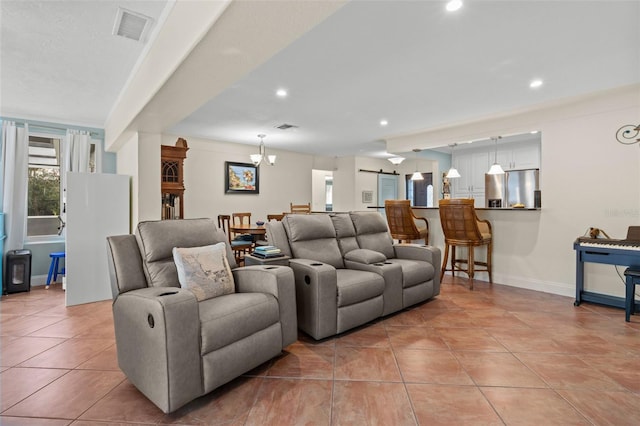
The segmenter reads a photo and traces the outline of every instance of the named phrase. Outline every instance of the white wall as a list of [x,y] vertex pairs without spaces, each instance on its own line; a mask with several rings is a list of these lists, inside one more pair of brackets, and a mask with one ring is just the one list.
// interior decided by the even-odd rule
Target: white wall
[[[360,157],[355,157],[355,162],[354,195],[353,206],[352,210],[367,210],[369,206],[374,206],[378,205],[378,173],[362,172],[359,170],[369,170],[376,171],[393,172],[394,167],[387,159]],[[373,191],[373,199],[372,203],[362,203],[362,191]],[[396,176],[399,181],[404,181],[404,176]]]
[[326,183],[327,177],[333,177],[333,171],[323,170],[312,170],[312,194],[311,207],[312,211],[325,211],[326,207]]
[[138,156],[138,133],[130,133],[117,152],[117,174],[131,176],[130,186],[130,194],[131,198],[130,209],[130,224],[137,224],[139,220],[138,203],[139,185]]
[[[139,221],[161,219],[161,153],[162,137],[158,134],[139,133],[139,140],[138,144],[139,152],[138,160],[139,174],[139,186],[138,199]],[[170,145],[175,145],[176,137]]]
[[[257,144],[253,145],[236,144],[195,138],[186,138],[189,148],[184,165],[185,193],[185,218],[209,217],[215,218],[220,214],[228,214],[247,211],[252,213],[252,221],[265,220],[267,214],[276,214],[289,211],[291,201],[295,204],[311,202],[313,156],[277,150],[267,148],[269,153],[278,155],[275,166],[264,164],[260,166],[259,183],[259,194],[226,194],[224,190],[225,161],[250,163],[249,155],[257,152],[258,148]],[[179,136],[171,135],[162,135],[161,141],[163,145],[174,145]],[[157,169],[159,174],[160,164],[158,151]],[[158,189],[157,205],[160,205]],[[160,178],[158,174],[158,188]]]
[[[640,221],[640,150],[638,145],[622,145],[615,140],[616,130],[626,124],[637,124],[640,116],[640,86],[634,86],[582,99],[580,101],[498,119],[469,124],[418,136],[419,140],[430,141],[439,140],[447,142],[477,137],[499,132],[514,133],[536,128],[542,131],[541,179],[542,207],[541,212],[480,212],[479,216],[492,220],[495,238],[494,253],[494,281],[501,283],[568,295],[575,295],[575,253],[572,243],[591,226],[603,229],[613,238],[625,238],[628,225],[638,225]],[[624,286],[614,267],[607,265],[587,264],[585,270],[585,289],[607,295],[624,296]],[[431,229],[441,233],[437,211],[422,212],[430,219]],[[390,142],[392,151],[401,151],[402,141]]]
[[[373,170],[378,171],[382,169],[385,171],[392,171],[390,166],[392,166],[389,162],[383,159],[355,157],[354,174],[354,184],[353,205],[352,210],[366,210],[368,206],[373,206],[377,205],[377,185],[378,173],[362,172],[359,170]],[[362,191],[373,191],[373,203],[362,203]]]
[[355,157],[344,157],[336,159],[336,168],[333,173],[334,180],[333,183],[333,211],[340,212],[346,212],[355,209],[355,195],[356,191],[355,184],[355,162],[356,164]]

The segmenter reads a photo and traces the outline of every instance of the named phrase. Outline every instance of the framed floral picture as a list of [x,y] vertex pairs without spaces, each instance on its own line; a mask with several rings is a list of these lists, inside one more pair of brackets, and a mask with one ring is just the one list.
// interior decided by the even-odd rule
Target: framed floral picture
[[254,194],[259,194],[259,168],[250,163],[225,162],[225,193]]

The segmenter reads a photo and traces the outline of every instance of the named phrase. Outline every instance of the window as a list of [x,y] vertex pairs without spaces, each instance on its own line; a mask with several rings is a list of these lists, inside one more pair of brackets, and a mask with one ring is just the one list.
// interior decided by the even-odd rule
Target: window
[[61,181],[60,177],[61,163],[62,141],[61,137],[41,135],[29,135],[28,184],[27,237],[58,235],[59,217],[61,213]]
[[333,204],[332,200],[333,190],[333,177],[331,176],[326,176],[325,179],[325,211],[329,212],[333,211]]

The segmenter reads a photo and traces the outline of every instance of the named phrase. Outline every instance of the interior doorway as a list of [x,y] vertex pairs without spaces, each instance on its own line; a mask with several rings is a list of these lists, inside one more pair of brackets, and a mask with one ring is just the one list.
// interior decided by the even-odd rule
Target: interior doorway
[[412,173],[405,175],[406,189],[407,198],[411,201],[411,206],[433,207],[433,178],[432,173],[421,173],[423,180],[411,180]]
[[311,211],[333,211],[334,208],[333,203],[333,172],[328,170],[324,170],[312,169],[312,190]]

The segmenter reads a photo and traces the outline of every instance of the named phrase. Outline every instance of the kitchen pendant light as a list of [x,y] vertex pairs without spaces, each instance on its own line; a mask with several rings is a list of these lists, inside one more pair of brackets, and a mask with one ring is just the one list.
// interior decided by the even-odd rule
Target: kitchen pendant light
[[410,180],[414,181],[419,180],[423,180],[424,178],[420,172],[418,170],[418,152],[422,151],[419,149],[413,149],[413,150],[416,154],[416,170],[412,175],[410,179]]
[[414,181],[418,180],[422,180],[424,179],[421,173],[417,171],[413,173],[411,178],[410,180]]
[[275,164],[276,159],[276,155],[266,155],[266,151],[265,146],[263,140],[266,136],[265,134],[260,134],[256,135],[260,138],[259,150],[258,154],[250,154],[251,161],[257,168],[264,159],[267,163],[272,166]]
[[[453,167],[453,163],[447,173],[446,178],[450,178],[448,179],[455,178],[460,178],[461,176],[455,167]],[[453,151],[455,147],[458,145],[454,143],[449,146],[452,148],[452,160],[453,158]]]
[[388,158],[388,162],[389,160],[392,164],[397,165],[401,164],[405,159],[406,158],[402,157],[397,156],[395,157]]
[[496,136],[498,137],[494,137],[490,138],[495,142],[495,159],[494,163],[490,168],[487,174],[492,175],[498,175],[505,174],[505,172],[498,162],[497,161],[497,152],[498,150],[497,143],[501,136]]

